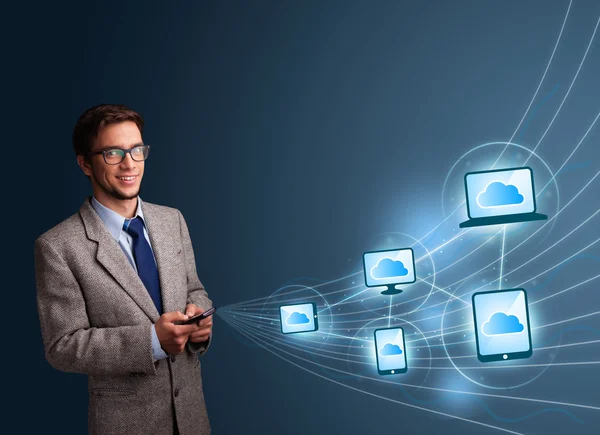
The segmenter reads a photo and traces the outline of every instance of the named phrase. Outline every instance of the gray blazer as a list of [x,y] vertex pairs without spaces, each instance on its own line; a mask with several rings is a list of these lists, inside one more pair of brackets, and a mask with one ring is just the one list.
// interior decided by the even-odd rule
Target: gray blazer
[[[87,374],[89,395],[88,426],[90,434],[164,435],[173,433],[175,418],[181,435],[211,433],[203,395],[199,355],[206,351],[209,343],[197,344],[188,342],[185,353],[154,362],[151,337],[151,326],[160,317],[147,291],[119,245],[108,231],[87,198],[78,212],[42,235],[35,241],[35,262],[38,309],[46,358],[53,367],[62,371]],[[184,311],[187,303],[193,303],[205,310],[213,306],[197,275],[192,245],[185,219],[177,209],[141,202],[145,220],[158,268],[164,312]]]

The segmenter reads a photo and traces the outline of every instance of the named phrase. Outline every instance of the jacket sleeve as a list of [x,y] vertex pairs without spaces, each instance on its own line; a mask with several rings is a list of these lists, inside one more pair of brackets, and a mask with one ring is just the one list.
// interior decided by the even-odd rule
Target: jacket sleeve
[[55,368],[62,371],[93,375],[127,375],[134,373],[156,374],[153,357],[152,344],[151,323],[140,325],[123,326],[103,328],[91,327],[87,313],[85,300],[80,285],[66,261],[49,242],[43,238],[38,238],[34,244],[37,305],[46,359]]
[[[182,214],[178,211],[183,252],[187,277],[187,287],[188,289],[187,304],[192,303],[201,308],[205,311],[212,307],[212,302],[208,297],[208,295],[203,285],[200,281],[197,275],[195,260],[192,244],[187,225]],[[209,347],[212,337],[209,337],[208,341],[201,343],[197,343],[187,342],[187,346],[190,352],[204,354]]]

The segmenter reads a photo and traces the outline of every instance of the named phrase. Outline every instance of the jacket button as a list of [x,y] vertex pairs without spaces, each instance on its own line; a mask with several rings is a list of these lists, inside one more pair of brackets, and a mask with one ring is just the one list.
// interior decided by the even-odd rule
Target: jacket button
[[174,391],[174,395],[176,398],[179,394],[179,391],[180,390],[176,389]]
[[171,362],[174,363],[176,359],[177,358],[173,355],[171,355],[170,358]]

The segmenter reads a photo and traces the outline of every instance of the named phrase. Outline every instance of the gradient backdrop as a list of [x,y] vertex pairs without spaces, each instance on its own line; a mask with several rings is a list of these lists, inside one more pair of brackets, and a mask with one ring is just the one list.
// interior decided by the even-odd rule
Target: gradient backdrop
[[[145,142],[152,146],[141,193],[143,200],[179,208],[187,219],[195,249],[199,275],[216,306],[222,307],[269,295],[293,278],[332,280],[360,270],[363,251],[383,248],[378,239],[382,233],[400,231],[419,239],[443,220],[453,200],[441,190],[452,165],[465,153],[483,142],[508,141],[526,110],[547,67],[570,1],[460,1],[288,1],[144,3],[109,2],[31,5],[5,14],[5,100],[11,114],[4,127],[8,174],[3,191],[7,194],[5,281],[5,394],[21,430],[79,434],[87,432],[86,376],[57,372],[45,362],[35,302],[33,243],[36,237],[77,211],[91,188],[73,156],[70,139],[75,121],[86,108],[104,102],[121,102],[140,112],[146,120]],[[216,317],[212,349],[202,360],[205,396],[214,433],[328,434],[333,433],[439,433],[490,434],[502,432],[385,401],[326,381],[282,361],[251,342]],[[600,15],[600,2],[574,1],[552,63],[537,96],[513,142],[534,148],[561,104],[577,72]],[[496,400],[449,405],[453,395],[430,407],[526,434],[598,433],[600,410],[539,405],[520,410],[521,402]],[[600,106],[600,38],[598,34],[560,112],[536,151],[556,172],[595,120]],[[526,389],[497,393],[600,406],[598,365],[552,367]],[[563,205],[600,170],[600,130],[596,125],[557,178]],[[509,270],[553,244],[600,208],[597,179],[537,244],[531,244],[505,266]],[[599,311],[598,280],[547,302],[544,321],[556,321]],[[533,264],[539,272],[572,255],[600,236],[597,216]],[[549,285],[549,294],[598,274],[600,245],[592,245]],[[600,316],[590,316],[568,324],[584,332],[562,337],[563,343],[600,339]],[[599,343],[562,351],[561,361],[600,361]],[[467,217],[463,209],[455,221],[426,243],[431,249]],[[529,266],[510,276],[514,285],[535,273]],[[461,173],[451,177],[451,191],[461,193]],[[455,275],[466,276],[475,269],[464,261]],[[411,402],[383,389],[380,394]],[[521,237],[516,233],[509,243],[514,247]],[[540,212],[557,213],[555,204]],[[467,385],[465,389],[495,393]],[[362,382],[343,381],[358,388]],[[431,392],[428,401],[442,398]]]

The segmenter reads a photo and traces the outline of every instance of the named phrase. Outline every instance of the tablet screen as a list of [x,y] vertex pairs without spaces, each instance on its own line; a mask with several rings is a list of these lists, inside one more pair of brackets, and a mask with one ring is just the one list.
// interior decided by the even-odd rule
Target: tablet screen
[[313,303],[304,303],[302,304],[288,305],[280,307],[280,314],[281,330],[284,334],[314,331],[318,330],[318,319],[316,309],[316,305]]
[[[476,327],[476,335],[478,352],[482,357],[500,355],[502,359],[508,359],[507,355],[531,352],[531,346],[530,329],[526,294],[523,289],[516,289],[477,293],[473,297],[473,308]],[[519,357],[526,357],[530,355],[523,355]]]

